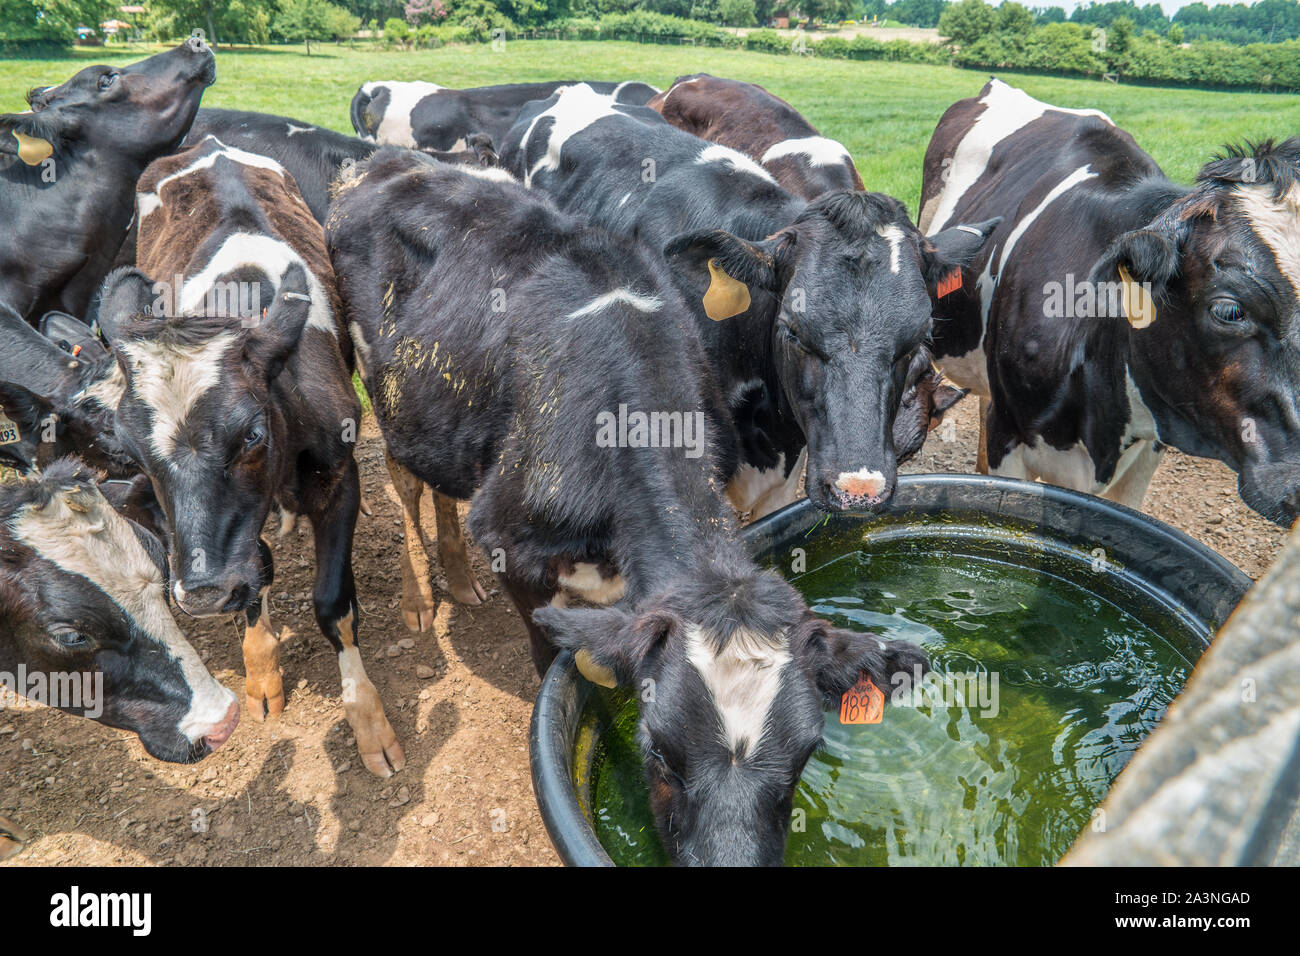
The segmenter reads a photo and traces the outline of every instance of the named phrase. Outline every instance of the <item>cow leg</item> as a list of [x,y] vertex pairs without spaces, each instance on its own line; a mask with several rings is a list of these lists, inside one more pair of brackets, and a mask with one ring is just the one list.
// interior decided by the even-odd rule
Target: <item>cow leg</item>
[[396,735],[387,719],[378,692],[366,674],[357,642],[359,616],[351,558],[353,536],[359,510],[360,484],[356,462],[350,458],[326,506],[310,514],[315,539],[317,571],[314,594],[315,611],[318,624],[338,655],[342,684],[342,696],[347,719],[354,732],[362,761],[373,774],[384,778],[405,767],[405,756]]
[[1101,496],[1136,510],[1140,510],[1150,483],[1164,454],[1153,441],[1140,440],[1121,457],[1115,476]]
[[542,592],[503,575],[498,575],[503,586],[522,618],[530,638],[530,650],[533,662],[539,676],[544,676],[551,663],[558,654],[558,648],[547,639],[539,627],[534,623],[532,615],[537,608],[546,604],[554,595]]
[[475,606],[481,604],[487,596],[473,572],[460,523],[456,500],[433,490],[436,521],[438,557],[440,565],[448,583],[448,587],[456,601],[464,605]]
[[30,840],[30,835],[20,826],[4,817],[0,817],[0,861],[16,856]]
[[276,717],[283,712],[285,702],[280,657],[281,644],[278,636],[271,627],[268,596],[270,587],[269,583],[261,592],[261,600],[247,611],[247,625],[242,646],[244,658],[246,685],[246,711],[254,719],[261,722],[265,716]]
[[[414,632],[427,631],[433,626],[435,607],[427,548],[421,524],[420,512],[424,483],[386,452],[387,466],[402,507],[404,535],[404,546],[401,558],[402,582],[401,608],[407,628]],[[442,533],[439,525],[439,544],[441,548]]]
[[989,475],[988,450],[988,439],[987,418],[991,400],[981,394],[978,398],[978,409],[979,427],[977,449],[977,458],[976,469],[979,474]]

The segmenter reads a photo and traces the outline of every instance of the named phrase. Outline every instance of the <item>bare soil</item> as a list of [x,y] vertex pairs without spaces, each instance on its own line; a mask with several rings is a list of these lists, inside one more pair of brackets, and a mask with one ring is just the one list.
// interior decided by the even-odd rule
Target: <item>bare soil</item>
[[[475,553],[476,569],[490,596],[478,609],[454,605],[441,585],[435,629],[422,635],[407,632],[399,609],[401,516],[384,462],[378,430],[367,420],[358,450],[363,486],[374,515],[360,519],[353,558],[364,615],[360,632],[364,660],[408,756],[405,770],[386,780],[373,777],[361,765],[341,706],[335,657],[315,627],[310,600],[314,570],[309,528],[278,541],[269,525],[277,566],[272,621],[289,630],[282,656],[288,699],[283,716],[261,724],[245,717],[226,747],[198,765],[182,766],[158,763],[128,734],[47,710],[0,711],[0,813],[22,824],[34,837],[24,851],[3,865],[542,865],[559,863],[537,811],[528,772],[528,720],[540,682],[532,669],[522,623]],[[1235,476],[1223,465],[1170,453],[1147,498],[1147,511],[1221,552],[1255,578],[1279,551],[1284,533],[1251,513],[1235,494]],[[948,442],[935,432],[907,471],[974,471],[977,404],[970,398],[954,409],[955,436]],[[241,632],[234,620],[185,622],[186,631],[214,674],[242,698]],[[433,540],[432,508],[427,508],[429,538]]]

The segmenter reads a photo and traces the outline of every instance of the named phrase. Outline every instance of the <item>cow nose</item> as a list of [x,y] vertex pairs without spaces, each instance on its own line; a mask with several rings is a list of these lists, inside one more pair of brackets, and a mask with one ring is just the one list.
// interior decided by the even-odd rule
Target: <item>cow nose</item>
[[234,613],[248,608],[255,593],[253,587],[243,581],[232,580],[224,582],[206,581],[185,583],[180,581],[175,582],[174,591],[177,605],[187,614],[197,617]]
[[827,481],[826,498],[831,511],[857,511],[877,508],[887,500],[891,493],[885,476],[880,472],[863,468],[856,472],[842,472],[832,481]]
[[222,720],[201,738],[209,753],[215,752],[231,737],[239,722],[240,714],[237,702],[233,701]]

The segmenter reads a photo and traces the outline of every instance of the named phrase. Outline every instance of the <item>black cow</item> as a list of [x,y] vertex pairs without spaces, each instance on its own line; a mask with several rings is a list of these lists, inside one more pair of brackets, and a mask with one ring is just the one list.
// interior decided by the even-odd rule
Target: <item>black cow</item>
[[233,149],[210,136],[193,148],[154,163],[139,183],[139,269],[118,270],[106,282],[97,315],[125,376],[126,390],[117,408],[117,437],[153,480],[167,522],[173,594],[180,609],[195,616],[245,612],[246,701],[254,719],[277,715],[285,705],[277,636],[268,620],[266,595],[274,577],[269,548],[259,537],[272,506],[309,517],[316,550],[315,612],[318,624],[336,652],[343,683],[343,704],[365,766],[382,777],[402,768],[405,758],[360,656],[358,641],[360,614],[350,558],[360,496],[358,470],[352,454],[362,411],[351,383],[351,344],[344,330],[323,233],[285,169],[270,158]]
[[806,454],[808,496],[820,509],[837,511],[875,508],[891,495],[897,475],[892,428],[908,369],[932,326],[930,291],[965,258],[950,259],[944,247],[954,242],[969,256],[968,231],[953,229],[929,241],[916,231],[898,200],[877,193],[833,192],[807,203],[780,188],[767,170],[734,149],[703,141],[669,125],[651,109],[623,106],[581,84],[527,107],[501,147],[502,162],[525,181],[596,224],[664,250],[678,286],[693,305],[700,330],[741,432],[744,463],[729,489],[736,510],[760,515],[793,500]]
[[0,299],[30,323],[51,308],[83,316],[96,289],[111,267],[134,214],[134,184],[150,161],[175,149],[191,126],[203,92],[215,79],[215,59],[203,41],[193,37],[174,49],[123,68],[104,66],[88,66],[62,85],[34,90],[27,95],[32,112],[0,115],[0,217],[7,235],[0,245]]
[[[654,251],[581,224],[502,174],[441,164],[414,153],[382,149],[342,188],[331,209],[327,239],[375,411],[393,457],[446,495],[474,498],[469,524],[480,547],[500,559],[501,578],[527,625],[539,673],[562,646],[574,650],[585,672],[602,680],[655,691],[644,698],[640,730],[655,817],[673,859],[690,864],[780,864],[795,783],[822,735],[824,704],[842,694],[864,670],[885,687],[896,672],[924,667],[924,655],[914,645],[836,629],[812,615],[792,586],[750,560],[720,493],[736,439],[689,309]],[[655,415],[638,440],[633,415]],[[569,597],[609,607],[566,610]]]
[[1247,504],[1273,521],[1290,524],[1300,512],[1300,165],[1300,138],[1229,152],[1204,166],[1194,187],[1174,185],[1126,133],[1097,111],[1054,108],[995,78],[976,97],[955,103],[944,115],[926,152],[922,228],[997,214],[1005,220],[967,271],[963,289],[939,303],[948,320],[936,323],[936,354],[949,377],[981,394],[986,410],[982,450],[993,473],[1042,480],[1139,506],[1165,446],[1223,461],[1239,473],[1239,490]]
[[839,142],[822,136],[793,106],[758,85],[701,73],[677,78],[671,88],[653,97],[646,105],[662,115],[671,124],[701,138],[736,149],[761,163],[785,189],[808,200],[834,190],[860,190],[864,188],[848,150]]
[[45,674],[49,690],[73,690],[81,693],[42,702],[137,734],[146,750],[157,759],[183,763],[197,761],[225,743],[239,721],[237,698],[214,679],[174,622],[166,601],[166,551],[150,531],[118,514],[100,493],[94,475],[75,459],[60,459],[39,475],[0,482],[0,671],[12,680],[21,667],[28,675]]
[[[352,125],[359,136],[376,143],[439,151],[462,150],[469,134],[482,132],[499,144],[528,102],[548,97],[561,87],[578,81],[562,81],[498,85],[464,89],[453,89],[422,81],[372,81],[361,86],[351,102]],[[594,82],[590,86],[624,104],[642,106],[659,91],[653,87],[636,81]]]

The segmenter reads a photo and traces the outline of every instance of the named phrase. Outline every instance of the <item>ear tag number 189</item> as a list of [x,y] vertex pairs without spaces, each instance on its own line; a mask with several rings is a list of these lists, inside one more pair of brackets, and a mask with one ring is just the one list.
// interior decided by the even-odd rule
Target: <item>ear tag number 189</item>
[[839,716],[841,725],[870,724],[880,724],[883,718],[884,695],[864,673],[860,673],[858,681],[842,696]]

